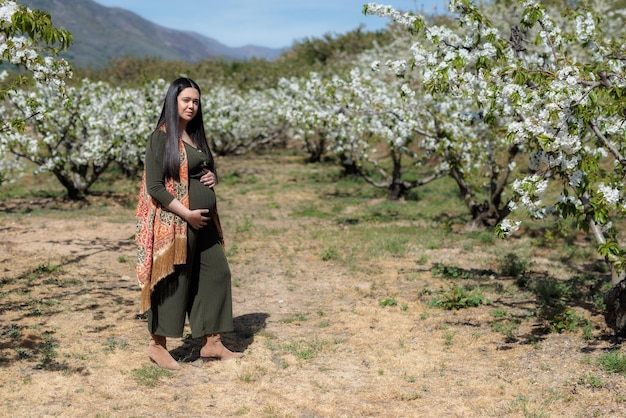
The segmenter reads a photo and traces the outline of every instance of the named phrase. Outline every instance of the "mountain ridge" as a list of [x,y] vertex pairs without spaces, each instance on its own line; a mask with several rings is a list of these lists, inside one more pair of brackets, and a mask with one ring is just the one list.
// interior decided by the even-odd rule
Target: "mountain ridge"
[[105,66],[113,59],[131,56],[140,58],[155,57],[171,61],[197,62],[210,59],[245,60],[256,58],[270,60],[277,58],[285,50],[252,45],[240,47],[228,47],[217,40],[194,32],[177,30],[161,26],[147,20],[132,12],[122,8],[103,6],[92,0],[22,0],[18,2],[32,9],[44,10],[50,13],[54,27],[61,27],[71,32],[75,42],[61,55],[72,62],[75,67],[99,69]]

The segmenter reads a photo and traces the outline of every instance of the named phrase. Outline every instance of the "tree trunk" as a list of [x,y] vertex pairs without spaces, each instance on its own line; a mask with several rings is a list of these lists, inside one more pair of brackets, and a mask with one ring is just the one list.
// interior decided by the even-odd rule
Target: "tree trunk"
[[626,336],[626,280],[622,280],[609,291],[604,294],[605,311],[604,316],[607,325],[614,330],[616,335],[621,336]]
[[405,196],[407,190],[403,182],[401,181],[395,182],[397,181],[392,181],[388,188],[388,200],[396,201],[401,199],[401,198]]
[[65,188],[67,197],[71,200],[79,200],[84,197],[81,192],[71,180],[64,176],[60,170],[55,169],[53,172],[56,177],[59,181]]
[[339,159],[344,170],[343,175],[346,176],[350,176],[359,175],[359,171],[358,167],[356,163],[352,158],[347,156],[344,154],[340,154]]

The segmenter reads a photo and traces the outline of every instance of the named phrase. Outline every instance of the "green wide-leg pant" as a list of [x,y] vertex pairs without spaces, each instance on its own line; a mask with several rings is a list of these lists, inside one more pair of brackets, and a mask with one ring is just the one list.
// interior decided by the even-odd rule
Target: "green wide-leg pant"
[[151,309],[147,311],[149,333],[169,337],[182,337],[186,318],[188,317],[193,339],[210,334],[229,332],[233,330],[231,278],[230,269],[222,245],[218,242],[217,233],[211,225],[198,230],[188,227],[187,264],[176,268],[175,272],[158,283],[151,295]]

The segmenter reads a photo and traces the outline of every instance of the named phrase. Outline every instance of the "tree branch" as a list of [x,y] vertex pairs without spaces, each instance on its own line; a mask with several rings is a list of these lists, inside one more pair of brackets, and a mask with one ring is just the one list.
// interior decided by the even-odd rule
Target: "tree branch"
[[595,122],[596,121],[590,121],[589,124],[592,130],[598,139],[600,139],[611,152],[620,163],[622,166],[626,166],[626,160],[615,146],[616,145],[612,144],[600,130]]

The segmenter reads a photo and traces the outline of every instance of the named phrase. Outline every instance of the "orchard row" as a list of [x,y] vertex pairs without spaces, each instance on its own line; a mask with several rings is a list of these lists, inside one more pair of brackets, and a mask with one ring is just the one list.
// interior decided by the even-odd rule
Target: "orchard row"
[[[446,176],[454,179],[476,224],[495,226],[498,234],[504,237],[517,231],[516,211],[526,210],[535,218],[574,219],[597,240],[599,252],[612,267],[614,285],[624,277],[624,246],[614,222],[626,212],[626,102],[623,96],[626,85],[626,14],[607,1],[575,2],[577,8],[569,8],[561,1],[550,7],[538,1],[492,1],[479,7],[467,0],[451,0],[449,7],[450,15],[439,19],[427,18],[373,3],[364,6],[363,12],[389,19],[395,41],[388,46],[371,49],[360,55],[347,76],[323,77],[312,72],[308,77],[284,78],[271,89],[246,91],[203,83],[202,107],[211,149],[218,155],[244,154],[258,147],[273,147],[295,140],[311,163],[330,156],[352,174],[361,176],[372,186],[386,189],[390,199],[400,199],[411,190]],[[39,50],[29,55],[11,32],[3,31],[13,50],[4,49],[3,58],[21,64],[27,55],[39,63],[23,65],[38,75],[39,84],[36,89],[21,88],[4,90],[7,98],[0,113],[6,126],[0,134],[0,149],[5,173],[16,168],[7,166],[7,161],[33,161],[41,170],[53,173],[73,197],[87,194],[90,187],[111,164],[118,164],[131,172],[140,170],[145,144],[158,116],[167,82],[158,79],[140,88],[123,88],[86,80],[67,88],[61,81],[67,72],[62,61],[38,59]],[[10,0],[0,6],[2,29],[17,24],[9,16]]]

